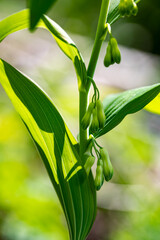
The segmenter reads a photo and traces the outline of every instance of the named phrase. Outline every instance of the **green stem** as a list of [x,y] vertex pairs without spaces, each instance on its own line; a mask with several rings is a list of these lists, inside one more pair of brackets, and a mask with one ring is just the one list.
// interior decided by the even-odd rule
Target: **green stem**
[[[105,28],[106,21],[109,7],[110,0],[102,0],[101,8],[100,13],[98,25],[96,35],[94,44],[90,60],[87,72],[87,75],[92,78],[93,78],[99,55],[103,40],[102,36],[104,32]],[[91,82],[88,77],[88,80],[85,92],[81,91],[79,93],[79,105],[80,103],[79,110],[79,125],[80,145],[80,155],[81,159],[83,159],[83,155],[86,149],[86,145],[88,137],[88,129],[84,130],[83,129],[81,125],[81,122],[84,115],[87,109],[88,101],[88,95],[90,87]]]
[[[93,78],[94,74],[98,59],[100,51],[103,41],[102,35],[103,35],[105,28],[108,12],[109,8],[110,0],[102,0],[102,3],[100,13],[98,25],[96,35],[94,44],[90,60],[88,67],[87,74],[89,77]],[[87,91],[89,91],[90,85],[90,81],[88,81],[87,86]]]
[[80,108],[79,117],[79,124],[80,130],[79,128],[80,137],[79,135],[80,139],[80,153],[81,159],[83,159],[83,155],[86,149],[86,145],[88,137],[88,133],[87,129],[85,130],[82,128],[81,123],[83,117],[87,109],[88,101],[88,93],[86,92],[80,91],[79,94],[79,104],[80,102],[79,110]]

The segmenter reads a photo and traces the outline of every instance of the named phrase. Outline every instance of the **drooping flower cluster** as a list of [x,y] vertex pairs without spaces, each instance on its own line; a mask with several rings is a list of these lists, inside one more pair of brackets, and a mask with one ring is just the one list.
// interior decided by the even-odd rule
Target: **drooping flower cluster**
[[[104,127],[105,123],[105,115],[103,105],[100,99],[99,98],[99,92],[93,80],[92,81],[93,85],[94,83],[94,88],[95,92],[92,98],[92,102],[90,103],[86,112],[83,118],[81,123],[84,130],[88,128],[90,125],[90,129],[92,133],[96,132],[98,129],[102,129]],[[98,92],[98,98],[96,97],[97,95],[97,90]]]
[[136,16],[138,12],[138,8],[136,2],[135,4],[134,0],[120,0],[119,9],[120,14],[123,16],[125,16],[130,17],[131,15]]
[[118,49],[118,44],[116,39],[112,37],[111,36],[107,47],[106,54],[104,60],[104,64],[107,68],[108,67],[113,64],[115,63],[119,64],[121,60],[121,54],[119,48]]
[[[97,164],[95,180],[95,186],[96,190],[100,189],[104,181],[104,178],[107,182],[108,181],[112,178],[113,174],[113,169],[108,153],[105,149],[98,145],[98,144],[92,135],[90,135],[88,146],[84,154],[84,167],[87,175],[89,175],[91,168],[93,165],[96,159],[94,155],[95,154],[96,154],[97,160]],[[90,131],[93,133],[100,129],[104,128],[105,122],[105,117],[104,108],[102,103],[99,98],[99,91],[93,79],[91,77],[90,80],[93,86],[94,90],[94,92],[91,103],[89,105],[87,110],[82,119],[82,120],[81,124],[84,130],[90,127]],[[93,152],[94,149],[94,153]]]
[[107,151],[103,148],[101,148],[99,154],[100,152],[100,158],[98,159],[96,172],[95,183],[96,190],[99,190],[101,187],[104,181],[104,178],[107,182],[108,181],[112,178],[113,174],[113,168]]
[[[92,152],[92,148],[93,148],[97,156],[97,164],[95,180],[95,186],[96,190],[100,190],[101,186],[103,185],[104,179],[107,181],[108,181],[112,178],[113,174],[113,169],[109,156],[108,152],[103,148],[99,146],[93,137],[92,136],[89,146],[84,155],[85,161],[84,167],[86,171],[87,175],[89,175],[91,168],[93,165],[95,161],[95,158]],[[97,150],[97,145],[99,148],[99,150]]]

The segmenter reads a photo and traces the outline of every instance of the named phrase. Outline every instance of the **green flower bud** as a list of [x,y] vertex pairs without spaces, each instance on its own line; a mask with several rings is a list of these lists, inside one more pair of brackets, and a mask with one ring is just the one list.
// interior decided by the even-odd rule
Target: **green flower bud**
[[126,3],[125,5],[124,1],[120,1],[119,7],[119,11],[122,16],[125,16],[126,12]]
[[132,15],[136,16],[135,15],[137,14],[138,10],[137,4],[133,1],[135,0],[120,0],[119,9],[120,14],[123,16],[128,16],[128,17]]
[[84,130],[88,128],[87,127],[90,125],[91,119],[91,115],[94,108],[94,103],[91,102],[89,105],[87,110],[83,118],[81,123]]
[[129,11],[131,12],[133,8],[134,1],[132,0],[127,0],[126,7],[128,10]]
[[113,169],[108,153],[103,147],[101,150],[100,148],[100,152],[101,158],[103,162],[103,170],[104,176],[106,181],[108,181],[112,178],[113,174]]
[[110,42],[109,42],[107,47],[106,54],[104,60],[104,66],[107,67],[109,67],[112,63],[113,65],[112,55]]
[[93,156],[89,156],[86,161],[84,167],[86,171],[87,175],[88,176],[92,166],[93,166],[93,165],[95,161],[95,157]]
[[103,162],[98,160],[98,162],[96,170],[95,185],[97,191],[100,190],[101,186],[102,186],[104,181],[103,168]]
[[111,45],[111,49],[113,61],[119,64],[121,60],[121,56],[119,48],[118,49],[118,44],[115,38],[112,37],[110,40]]
[[126,5],[125,8],[126,8],[125,12],[126,10],[125,15],[128,17],[130,17],[132,13],[131,13],[133,6],[133,0],[126,0]]
[[134,2],[133,1],[133,6],[132,11],[131,11],[133,16],[136,16],[138,12],[138,8],[136,3]]
[[119,49],[117,46],[117,50],[116,48],[114,54],[114,59],[117,64],[119,64],[121,61],[121,54]]
[[96,106],[93,110],[92,115],[93,113],[93,117],[90,129],[91,129],[92,132],[96,132],[98,130],[99,126],[99,122],[97,116],[97,108]]
[[117,48],[118,45],[117,40],[113,37],[110,38],[111,49]]
[[97,111],[97,116],[99,123],[99,127],[102,129],[104,127],[105,123],[105,115],[103,105],[101,101],[99,100],[96,101]]

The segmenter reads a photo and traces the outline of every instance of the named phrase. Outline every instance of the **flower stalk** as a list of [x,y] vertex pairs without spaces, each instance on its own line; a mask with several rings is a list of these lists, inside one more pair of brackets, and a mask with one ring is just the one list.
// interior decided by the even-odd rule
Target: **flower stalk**
[[109,8],[110,0],[102,0],[101,8],[100,13],[98,25],[95,40],[92,52],[87,71],[87,76],[89,77],[91,77],[87,79],[86,90],[87,91],[80,91],[79,94],[79,126],[80,146],[80,156],[82,160],[83,158],[83,156],[86,149],[86,145],[88,137],[88,129],[83,129],[81,124],[82,120],[83,117],[86,112],[88,104],[88,95],[91,83],[91,82],[90,78],[93,78],[97,63],[101,47],[104,40],[103,36],[106,29],[106,22]]

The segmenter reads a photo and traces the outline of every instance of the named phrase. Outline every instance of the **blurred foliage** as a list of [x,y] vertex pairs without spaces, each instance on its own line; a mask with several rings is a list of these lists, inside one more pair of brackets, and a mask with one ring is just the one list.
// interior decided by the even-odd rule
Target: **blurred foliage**
[[[136,24],[140,24],[147,30],[151,37],[152,45],[150,51],[156,54],[160,54],[160,30],[159,26],[160,20],[160,1],[158,0],[149,1],[151,0],[144,0],[146,1],[141,1],[139,11],[139,13],[135,19]],[[142,36],[139,36],[139,41],[141,37]],[[145,42],[144,43],[145,45]]]
[[[122,240],[140,240],[138,239],[147,240],[152,240],[159,239],[160,233],[160,227],[159,229],[160,223],[160,217],[159,219],[160,211],[160,206],[155,206],[157,207],[152,207],[152,211],[149,210],[144,212],[136,213],[130,213],[126,219],[126,221],[124,222],[122,227],[118,229],[118,231],[113,232],[111,237],[108,239],[113,240],[117,239]],[[159,198],[160,200],[160,195]]]

